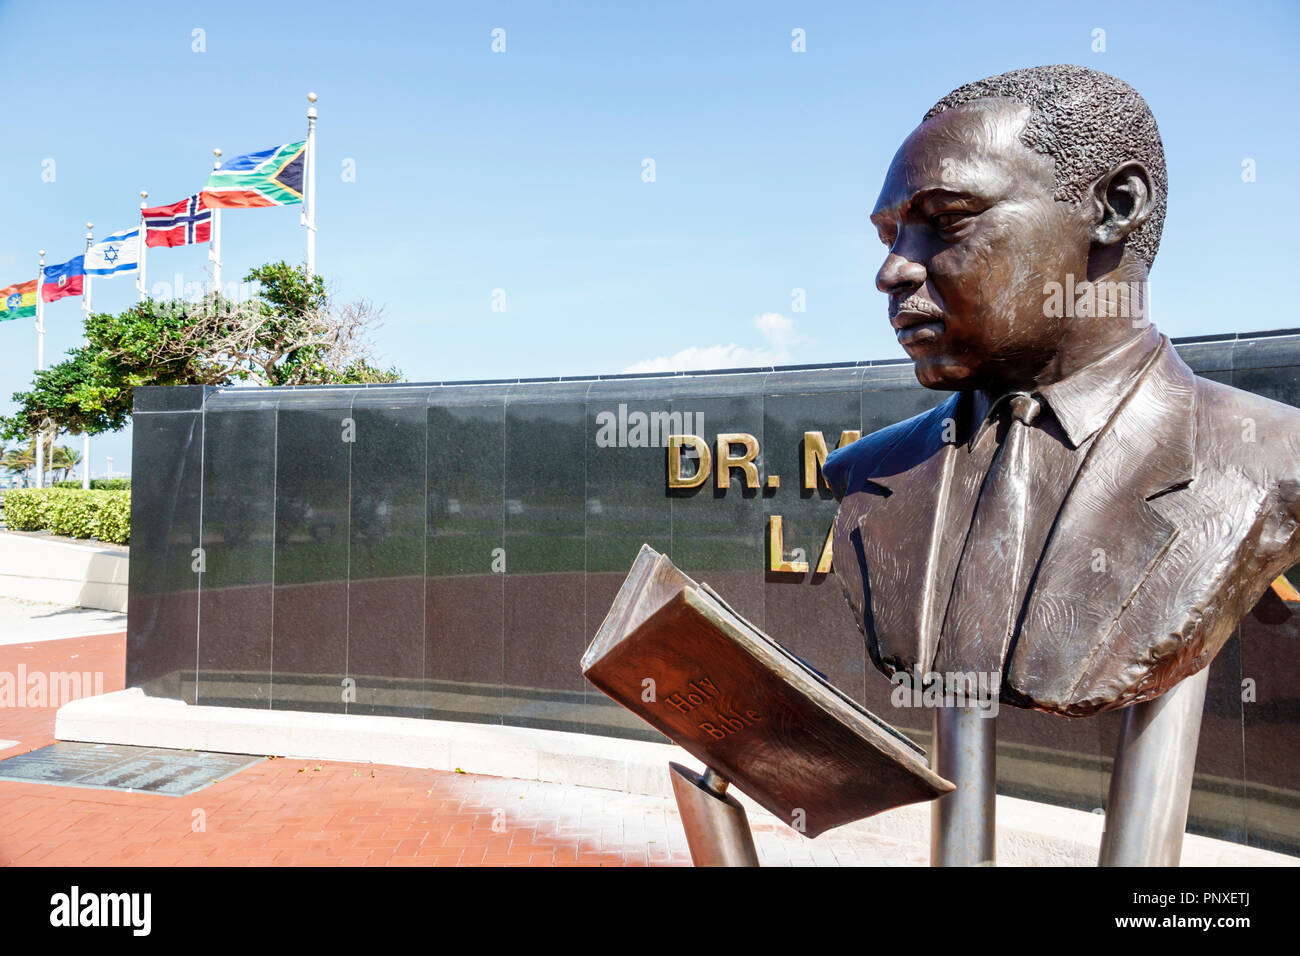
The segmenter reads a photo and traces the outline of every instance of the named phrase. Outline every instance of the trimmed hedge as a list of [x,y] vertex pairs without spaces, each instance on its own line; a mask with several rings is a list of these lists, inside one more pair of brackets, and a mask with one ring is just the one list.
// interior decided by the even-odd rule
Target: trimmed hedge
[[130,491],[66,489],[62,488],[36,489],[9,489],[0,499],[0,508],[8,529],[22,531],[46,530],[56,535],[124,544],[129,542],[130,508]]
[[[90,485],[91,490],[122,490],[129,489],[131,485],[131,478],[91,478]],[[82,483],[80,479],[72,479],[68,480],[59,480],[52,483],[52,487],[61,488],[82,489]]]

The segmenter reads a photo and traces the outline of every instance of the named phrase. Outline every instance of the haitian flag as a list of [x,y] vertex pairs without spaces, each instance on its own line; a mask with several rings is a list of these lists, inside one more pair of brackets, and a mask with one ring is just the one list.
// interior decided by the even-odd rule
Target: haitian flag
[[23,283],[16,283],[0,290],[0,322],[26,317],[34,317],[36,309],[36,280],[30,280]]
[[203,208],[253,208],[297,204],[303,201],[305,157],[305,140],[232,158],[213,171],[200,197]]
[[211,237],[212,211],[203,207],[200,196],[198,194],[169,205],[142,209],[146,232],[146,246],[151,247],[165,246],[169,247],[187,244],[210,242]]
[[43,301],[52,302],[67,296],[82,295],[84,282],[84,255],[80,255],[62,264],[44,266],[41,296]]

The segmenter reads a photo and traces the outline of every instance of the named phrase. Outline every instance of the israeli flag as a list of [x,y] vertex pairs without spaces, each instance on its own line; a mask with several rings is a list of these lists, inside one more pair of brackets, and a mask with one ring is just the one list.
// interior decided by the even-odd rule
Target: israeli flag
[[138,269],[139,255],[139,228],[132,230],[115,233],[92,245],[85,255],[85,274],[103,276],[135,271]]

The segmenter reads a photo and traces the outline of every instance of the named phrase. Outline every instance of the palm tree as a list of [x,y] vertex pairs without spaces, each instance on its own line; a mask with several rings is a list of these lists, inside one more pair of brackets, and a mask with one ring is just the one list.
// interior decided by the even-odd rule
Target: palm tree
[[62,480],[67,480],[72,469],[82,461],[82,453],[68,446],[58,446],[52,451],[50,466],[56,470],[62,470]]
[[23,474],[30,477],[29,473],[35,464],[35,441],[34,439],[25,446],[21,446],[5,451],[0,461],[0,467],[14,474]]

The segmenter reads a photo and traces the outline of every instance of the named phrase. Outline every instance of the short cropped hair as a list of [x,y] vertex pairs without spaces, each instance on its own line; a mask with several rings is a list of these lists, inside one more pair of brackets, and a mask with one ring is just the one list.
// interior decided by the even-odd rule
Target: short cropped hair
[[984,97],[1006,97],[1030,108],[1031,114],[1019,138],[1025,146],[1052,159],[1055,167],[1055,200],[1076,203],[1081,200],[1093,180],[1120,162],[1134,160],[1142,162],[1153,177],[1152,211],[1148,220],[1126,238],[1134,253],[1150,268],[1159,246],[1166,209],[1167,177],[1163,147],[1155,120],[1145,100],[1130,85],[1112,75],[1075,65],[1050,65],[1011,71],[960,86],[936,103],[925,115],[923,122],[944,111]]

